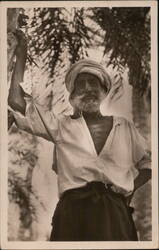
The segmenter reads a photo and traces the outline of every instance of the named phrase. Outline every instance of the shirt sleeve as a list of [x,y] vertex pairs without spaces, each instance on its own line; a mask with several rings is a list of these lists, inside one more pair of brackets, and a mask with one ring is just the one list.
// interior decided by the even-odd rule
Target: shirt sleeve
[[12,111],[13,114],[15,119],[16,124],[19,128],[37,136],[38,136],[42,137],[47,140],[56,143],[58,139],[58,120],[55,116],[52,111],[46,111],[43,107],[43,106],[35,102],[35,101],[31,96],[29,97],[25,97],[26,105],[26,110],[24,115],[17,111],[13,110]]
[[148,168],[148,169],[151,168],[151,154],[149,149],[148,148],[147,144],[145,140],[135,127],[133,123],[129,122],[130,136],[132,151],[132,160],[135,166],[138,170]]

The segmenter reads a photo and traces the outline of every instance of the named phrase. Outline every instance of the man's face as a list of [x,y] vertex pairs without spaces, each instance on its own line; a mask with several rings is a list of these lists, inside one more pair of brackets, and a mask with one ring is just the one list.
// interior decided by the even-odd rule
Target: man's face
[[102,100],[104,99],[106,95],[107,89],[103,89],[105,88],[101,85],[100,79],[96,76],[92,74],[88,73],[80,73],[75,80],[74,89],[70,96],[70,102],[72,105],[74,107],[86,112],[90,112],[99,110],[100,105]]

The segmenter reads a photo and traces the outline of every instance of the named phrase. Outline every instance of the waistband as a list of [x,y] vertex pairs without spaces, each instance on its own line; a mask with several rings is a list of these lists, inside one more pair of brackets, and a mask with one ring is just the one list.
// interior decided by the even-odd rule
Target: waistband
[[72,199],[84,199],[90,197],[92,197],[94,201],[98,201],[103,195],[110,194],[115,197],[117,197],[125,201],[125,198],[123,194],[117,193],[115,192],[111,189],[112,185],[113,184],[105,184],[101,182],[100,182],[92,181],[94,182],[89,182],[84,186],[79,188],[71,189],[67,190],[62,194],[61,199],[64,199],[65,197],[69,197]]

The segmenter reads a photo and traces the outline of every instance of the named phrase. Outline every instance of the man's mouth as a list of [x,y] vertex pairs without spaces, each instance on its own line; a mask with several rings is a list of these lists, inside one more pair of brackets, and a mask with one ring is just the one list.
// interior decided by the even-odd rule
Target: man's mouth
[[85,94],[82,98],[83,101],[88,100],[93,100],[98,99],[98,96],[95,94],[90,94],[92,93],[88,94]]

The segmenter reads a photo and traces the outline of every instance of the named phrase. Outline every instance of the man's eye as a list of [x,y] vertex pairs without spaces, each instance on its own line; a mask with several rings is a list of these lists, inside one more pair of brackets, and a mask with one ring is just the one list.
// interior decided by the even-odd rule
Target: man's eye
[[92,79],[89,81],[92,86],[95,87],[97,84],[95,79]]
[[84,86],[82,85],[85,85],[79,82],[76,82],[74,91],[77,93],[81,93],[83,90]]
[[84,88],[85,86],[85,81],[84,81],[80,79],[76,81],[75,86],[80,89],[80,88]]
[[78,92],[82,92],[83,90],[84,89],[80,87],[76,90],[78,90]]

